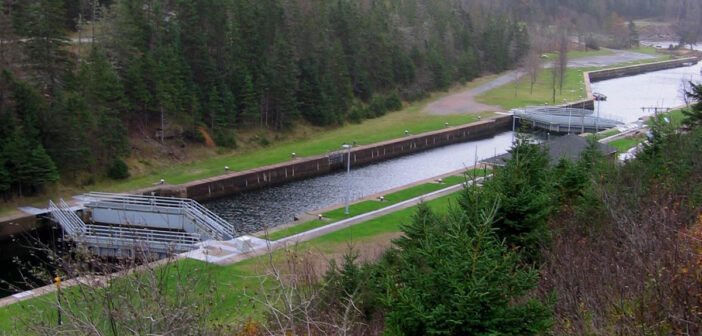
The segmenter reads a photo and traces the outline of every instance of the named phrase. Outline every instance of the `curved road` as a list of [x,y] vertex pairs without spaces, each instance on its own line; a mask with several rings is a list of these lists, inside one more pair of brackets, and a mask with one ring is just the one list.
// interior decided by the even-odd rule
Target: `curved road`
[[[445,97],[427,105],[426,110],[430,114],[436,115],[453,114],[467,114],[485,112],[501,111],[501,107],[490,105],[482,104],[476,101],[475,97],[516,80],[523,76],[524,72],[518,69],[508,71],[493,80],[481,85],[450,96]],[[621,50],[617,50],[607,49],[614,53],[609,55],[590,56],[569,60],[568,66],[571,68],[594,67],[602,67],[627,62],[655,58],[653,55]],[[546,69],[550,67],[554,64],[550,62],[543,65]]]

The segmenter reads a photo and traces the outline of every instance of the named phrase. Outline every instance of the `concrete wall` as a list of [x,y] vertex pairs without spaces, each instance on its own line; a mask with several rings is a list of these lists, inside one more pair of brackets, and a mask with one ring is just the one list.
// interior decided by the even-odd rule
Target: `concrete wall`
[[679,67],[683,66],[684,63],[697,63],[698,59],[695,57],[687,57],[689,58],[684,58],[666,61],[644,64],[628,66],[624,67],[586,72],[586,76],[588,77],[590,82],[595,82],[615,78],[635,75],[643,73],[668,69]]
[[[183,184],[177,189],[169,189],[157,190],[159,194],[191,198],[200,201],[208,200],[241,192],[253,190],[329,173],[346,167],[347,152],[341,151],[322,155],[297,159],[287,162],[272,165],[191,182]],[[351,151],[351,166],[356,167],[373,163],[404,155],[450,144],[469,141],[488,137],[511,128],[511,116],[505,115],[484,121],[406,137],[354,148]]]

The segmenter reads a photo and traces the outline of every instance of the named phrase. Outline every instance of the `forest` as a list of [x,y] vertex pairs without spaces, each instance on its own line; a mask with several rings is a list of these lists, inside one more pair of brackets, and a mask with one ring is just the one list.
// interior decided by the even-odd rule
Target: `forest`
[[166,0],[2,0],[0,11],[0,190],[5,198],[39,192],[47,182],[74,183],[79,173],[119,179],[129,175],[124,159],[131,155],[130,139],[140,136],[183,146],[204,142],[209,135],[220,148],[235,148],[237,131],[256,127],[285,133],[300,122],[329,127],[376,117],[401,107],[403,102],[423,97],[430,92],[445,89],[454,83],[468,81],[486,73],[497,73],[517,66],[530,49],[533,34],[543,35],[557,30],[569,32],[596,31],[616,8],[622,17],[645,17],[663,14],[685,23],[700,14],[699,5],[686,1],[652,1],[454,0],[431,1],[375,0],[295,1],[291,0]]

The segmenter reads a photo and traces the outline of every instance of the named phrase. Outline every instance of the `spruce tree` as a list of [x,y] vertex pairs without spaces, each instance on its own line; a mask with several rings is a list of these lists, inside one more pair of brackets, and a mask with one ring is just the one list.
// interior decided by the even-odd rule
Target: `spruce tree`
[[27,63],[43,89],[52,94],[62,83],[63,78],[71,70],[71,62],[68,53],[65,48],[68,44],[68,40],[66,28],[66,18],[63,0],[31,0],[25,4],[24,16],[19,20],[23,27],[23,32],[28,39],[23,44],[28,59]]
[[552,323],[550,309],[543,303],[534,299],[523,299],[535,287],[538,276],[537,270],[520,264],[519,257],[506,246],[495,234],[491,226],[495,213],[488,208],[480,208],[480,216],[469,216],[454,208],[447,216],[434,215],[427,207],[420,207],[412,222],[402,228],[405,236],[395,241],[396,247],[386,257],[388,269],[384,281],[386,288],[382,300],[386,308],[386,334],[391,335],[533,335],[546,332]]

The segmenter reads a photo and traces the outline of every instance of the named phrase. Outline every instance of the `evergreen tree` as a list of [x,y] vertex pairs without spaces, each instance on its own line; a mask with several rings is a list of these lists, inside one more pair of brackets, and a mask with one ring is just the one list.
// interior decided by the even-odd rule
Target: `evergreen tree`
[[685,117],[683,121],[684,126],[689,129],[696,128],[702,126],[702,83],[698,84],[690,83],[691,90],[685,93],[687,96],[689,98],[695,102],[689,109],[683,109],[682,112]]
[[259,109],[259,104],[257,94],[254,89],[252,76],[246,73],[241,77],[242,81],[239,96],[237,100],[239,102],[240,116],[244,123],[249,124],[256,123],[259,119],[260,114]]
[[396,246],[386,257],[389,267],[385,281],[386,291],[383,300],[386,310],[386,334],[391,335],[532,335],[546,332],[552,323],[549,310],[543,303],[533,299],[522,299],[535,286],[538,274],[534,269],[520,265],[519,257],[511,251],[495,235],[491,226],[495,213],[488,208],[479,209],[481,216],[468,216],[455,209],[448,216],[437,216],[422,204],[411,223],[402,227],[405,236],[395,241]]
[[24,15],[18,21],[22,22],[23,32],[28,38],[23,44],[28,59],[27,63],[36,77],[42,88],[53,94],[60,85],[64,77],[71,70],[71,64],[69,56],[65,48],[68,44],[66,26],[66,17],[63,0],[31,0],[25,4],[26,8]]
[[46,152],[41,144],[37,144],[31,151],[27,161],[27,165],[29,168],[23,181],[36,188],[40,188],[46,184],[55,182],[59,180],[59,175],[56,166],[51,158]]
[[94,124],[88,111],[88,107],[83,98],[75,93],[59,93],[57,100],[53,107],[52,119],[52,123],[54,127],[47,131],[47,137],[51,139],[46,147],[54,162],[59,162],[59,169],[64,173],[76,173],[90,166],[93,162],[93,158],[87,133],[94,128]]
[[293,56],[289,45],[285,41],[281,33],[276,36],[272,51],[271,64],[267,75],[268,87],[267,97],[266,98],[268,107],[264,107],[265,112],[265,122],[266,126],[271,126],[278,129],[290,127],[292,123],[298,115],[297,103],[295,98],[296,80],[296,75]]
[[[548,152],[544,147],[530,142],[528,138],[521,136],[516,139],[510,151],[511,157],[504,166],[495,170],[493,178],[484,184],[483,188],[474,192],[477,196],[468,194],[461,203],[463,210],[470,214],[483,208],[489,204],[498,203],[494,227],[498,236],[506,241],[509,246],[518,250],[526,262],[534,262],[540,260],[540,249],[549,242],[548,219],[553,207],[549,174],[550,170]],[[481,206],[477,207],[471,204],[470,199],[476,199]]]
[[297,102],[302,115],[307,121],[317,125],[327,125],[329,122],[328,114],[324,110],[323,99],[317,62],[312,58],[307,58],[299,62],[299,88],[297,92]]

